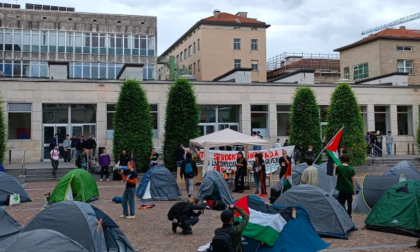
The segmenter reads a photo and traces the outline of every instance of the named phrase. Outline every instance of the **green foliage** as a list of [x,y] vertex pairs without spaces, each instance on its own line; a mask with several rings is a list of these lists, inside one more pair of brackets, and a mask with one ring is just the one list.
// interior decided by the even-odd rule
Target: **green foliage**
[[6,149],[7,148],[6,143],[6,137],[7,131],[6,129],[7,125],[5,121],[5,118],[3,108],[3,104],[4,104],[2,99],[0,96],[0,162],[3,163],[4,163],[5,159]]
[[192,85],[188,80],[182,78],[176,80],[174,84],[170,86],[167,103],[165,125],[165,132],[163,148],[164,154],[164,162],[166,167],[171,170],[176,170],[175,150],[179,143],[182,143],[185,147],[189,146],[189,141],[199,136],[199,128],[198,126],[200,119],[199,120],[200,109],[196,102],[196,97]]
[[309,145],[313,145],[313,150],[316,156],[321,152],[321,143],[320,114],[318,105],[312,89],[308,87],[300,87],[296,91],[291,109],[290,124],[290,143],[293,145],[297,145],[302,146],[301,161],[304,162],[306,158],[306,154]]
[[366,158],[366,143],[364,139],[364,124],[359,105],[353,92],[349,84],[345,83],[341,83],[334,91],[331,97],[331,101],[328,110],[327,122],[328,122],[326,129],[327,142],[344,126],[343,136],[342,137],[341,146],[345,146],[350,157],[350,165],[359,166],[365,164]]
[[150,106],[147,97],[146,92],[137,80],[125,80],[122,84],[118,100],[116,104],[116,111],[114,117],[114,130],[113,153],[115,159],[118,160],[122,150],[126,149],[128,154],[132,150],[136,156],[136,166],[139,171],[144,171],[148,169],[150,152],[153,145],[152,140],[153,135],[152,128],[152,117],[150,111]]

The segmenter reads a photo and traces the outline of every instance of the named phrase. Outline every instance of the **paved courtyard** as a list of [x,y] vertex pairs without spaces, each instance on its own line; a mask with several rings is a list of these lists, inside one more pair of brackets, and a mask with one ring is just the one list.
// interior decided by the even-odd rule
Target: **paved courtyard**
[[[166,215],[173,202],[153,202],[157,207],[145,210],[137,210],[142,203],[139,199],[136,199],[136,219],[132,220],[124,219],[120,219],[119,216],[122,212],[122,208],[120,204],[114,204],[111,200],[114,196],[118,196],[122,195],[125,184],[120,182],[113,181],[109,182],[101,182],[97,181],[100,195],[100,199],[92,203],[115,220],[130,240],[132,244],[137,251],[161,252],[168,251],[191,252],[196,251],[198,247],[207,243],[212,239],[214,230],[221,225],[220,218],[220,212],[208,210],[200,217],[200,221],[193,229],[193,235],[189,236],[183,236],[179,234],[173,234],[171,230],[171,224],[167,219]],[[355,214],[353,219],[360,231],[351,232],[348,240],[329,238],[322,238],[327,242],[331,244],[327,251],[418,251],[417,249],[409,247],[414,245],[417,238],[392,234],[363,230],[365,216]],[[33,201],[18,206],[6,207],[6,209],[17,221],[23,225],[27,224],[36,214],[42,211],[45,200],[44,194],[52,191],[58,181],[52,182],[34,182],[25,184],[25,188]],[[365,173],[359,172],[356,178],[361,182]],[[233,198],[237,199],[246,194],[235,194]],[[184,195],[186,196],[184,186],[179,185]],[[196,185],[193,190],[197,192],[198,188]],[[369,174],[381,173],[383,172],[373,172]],[[251,191],[246,191],[247,194],[251,194]]]

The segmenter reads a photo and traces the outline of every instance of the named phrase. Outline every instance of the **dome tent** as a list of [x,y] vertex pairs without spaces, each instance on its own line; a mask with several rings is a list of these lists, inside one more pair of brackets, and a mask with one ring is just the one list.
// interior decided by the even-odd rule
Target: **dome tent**
[[172,173],[164,166],[155,166],[150,168],[143,177],[141,182],[138,187],[137,191],[137,195],[144,201],[157,200],[162,200],[166,201],[171,200],[181,200],[181,192]]
[[22,226],[14,219],[9,215],[5,209],[1,208],[0,209],[0,241],[16,234],[19,233],[22,228]]
[[15,193],[19,194],[21,203],[22,202],[27,202],[31,201],[31,200],[25,190],[19,182],[12,176],[7,173],[3,172],[0,172],[0,206],[3,205],[8,205],[8,204],[7,200],[9,195]]
[[233,197],[225,179],[223,178],[222,174],[218,171],[208,171],[205,176],[200,186],[196,197],[200,200],[204,200],[208,197],[210,197],[214,200],[222,200],[226,205],[230,205],[233,201]]
[[420,180],[420,173],[417,167],[412,163],[408,161],[401,161],[386,171],[383,175],[385,176],[394,175],[399,177],[401,174],[405,174],[404,175],[407,180]]
[[345,210],[338,202],[335,198],[320,188],[309,185],[299,185],[294,187],[293,187],[285,192],[276,200],[275,204],[282,205],[299,205],[306,209],[310,217],[310,220],[317,233],[321,235],[330,236],[341,238],[348,238],[348,232],[353,230],[355,226]]

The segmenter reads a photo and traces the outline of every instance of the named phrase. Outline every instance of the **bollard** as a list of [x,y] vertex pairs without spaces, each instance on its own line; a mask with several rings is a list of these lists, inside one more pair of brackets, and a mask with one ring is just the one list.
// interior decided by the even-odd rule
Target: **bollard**
[[412,143],[412,155],[415,155],[415,150],[414,143]]
[[394,143],[394,157],[396,154],[396,143]]
[[9,164],[11,164],[11,150],[9,150]]
[[410,153],[410,150],[409,143],[407,143],[407,149],[408,147],[407,155],[411,154]]

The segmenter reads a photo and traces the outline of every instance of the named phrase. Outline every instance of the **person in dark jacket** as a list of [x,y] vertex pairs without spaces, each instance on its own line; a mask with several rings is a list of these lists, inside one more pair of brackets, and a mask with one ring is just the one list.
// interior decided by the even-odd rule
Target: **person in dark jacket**
[[[192,233],[192,229],[191,227],[195,225],[199,222],[199,218],[198,218],[206,207],[207,206],[206,201],[203,201],[203,204],[199,204],[199,200],[195,198],[190,198],[186,205],[184,207],[181,214],[180,219],[181,220],[177,220],[172,223],[172,230],[175,234],[176,232],[177,227],[181,227],[182,229],[182,234],[187,235],[191,235]],[[200,211],[198,212],[194,212],[198,210]]]
[[256,160],[258,164],[258,170],[260,182],[261,190],[261,194],[258,196],[262,198],[263,198],[267,197],[266,186],[265,181],[266,183],[266,168],[262,153],[258,153],[257,155],[256,153]]
[[101,168],[101,176],[100,181],[102,181],[104,173],[105,173],[107,181],[109,182],[109,172],[108,168],[111,162],[111,160],[109,154],[107,154],[107,150],[104,148],[102,153],[99,158],[99,164]]
[[127,166],[128,162],[130,161],[125,149],[124,149],[120,155],[119,164],[121,166]]
[[[231,205],[229,207],[230,210],[226,210],[221,213],[221,220],[223,223],[223,225],[221,229],[216,229],[215,232],[216,233],[220,230],[223,232],[229,232],[229,234],[231,238],[233,247],[235,252],[243,252],[242,245],[242,233],[246,227],[248,223],[250,217],[249,216],[243,209],[237,206]],[[234,211],[236,211],[241,215],[242,219],[242,220],[238,225],[234,225]],[[231,230],[230,232],[228,231]]]
[[79,139],[77,143],[76,150],[77,148],[77,155],[78,157],[81,153],[83,148],[85,148],[85,141],[83,135],[79,135]]
[[247,174],[247,161],[244,157],[242,152],[238,152],[237,155],[238,157],[236,163],[235,185],[235,189],[234,192],[243,193],[244,189],[244,176],[248,175]]
[[[198,171],[196,163],[192,158],[192,154],[191,153],[187,153],[186,158],[183,162],[182,160],[180,171],[180,176],[182,180],[184,176],[185,178],[185,183],[188,196],[190,199],[193,191],[194,179],[198,174]],[[188,172],[186,172],[186,167],[190,164],[192,171]]]
[[183,143],[179,143],[177,148],[175,149],[176,163],[177,167],[181,167],[181,164],[184,159],[185,151],[184,146],[181,144]]
[[296,145],[294,150],[294,154],[293,158],[294,158],[295,165],[299,165],[300,163],[301,155],[301,151],[302,147],[298,145]]
[[95,140],[93,138],[93,134],[89,134],[89,138],[86,140],[85,145],[86,150],[87,148],[89,164],[92,162],[92,159],[94,155],[94,150],[95,150],[97,145]]
[[[53,139],[51,139],[49,146],[50,151],[54,149],[54,147],[59,145],[58,133],[57,135],[56,133]],[[59,149],[58,147],[57,149]]]

